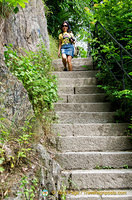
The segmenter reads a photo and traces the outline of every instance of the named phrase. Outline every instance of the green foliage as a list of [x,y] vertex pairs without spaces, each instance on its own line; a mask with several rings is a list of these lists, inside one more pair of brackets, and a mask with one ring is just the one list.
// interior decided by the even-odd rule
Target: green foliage
[[[108,31],[121,43],[122,43],[124,47],[126,44],[127,42],[128,44],[128,46],[132,44],[131,41],[131,33],[132,23],[131,25],[132,17],[132,11],[131,13],[132,1],[130,0],[114,0],[108,1],[110,0],[106,0],[102,2],[104,3],[98,3],[101,1],[96,1],[97,3],[93,5],[94,13],[94,17],[103,24]],[[130,50],[130,47],[129,48]]]
[[4,17],[8,16],[10,12],[12,12],[17,13],[19,10],[18,6],[22,6],[20,7],[25,8],[25,3],[28,3],[28,0],[0,0],[0,14],[3,18]]
[[98,165],[94,168],[97,169],[113,169],[115,167],[107,166],[100,166]]
[[[9,138],[9,134],[10,130],[5,121],[5,118],[2,116],[0,116],[0,131],[1,129],[0,138],[1,143],[2,143],[6,142]],[[1,108],[0,111],[2,111]]]
[[[115,46],[113,42],[108,42],[107,37],[103,34],[99,36],[102,37],[104,42],[106,42],[106,43],[102,45],[98,40],[97,44],[95,41],[95,48],[96,48],[92,53],[92,55],[96,64],[98,70],[99,69],[100,70],[97,75],[98,81],[100,85],[101,89],[102,87],[109,97],[109,98],[116,106],[118,110],[116,114],[117,118],[123,120],[129,121],[130,117],[130,111],[132,108],[132,98],[131,81],[128,77],[127,74],[131,74],[130,69],[131,71],[131,67],[132,59],[124,53],[123,60],[123,65],[125,72],[123,72],[117,63],[118,62],[121,66],[120,48],[117,48],[117,46]],[[105,63],[102,59],[102,56],[105,61]]]
[[64,185],[62,185],[61,195],[61,199],[63,200],[66,200],[66,186]]
[[81,58],[86,58],[87,56],[87,51],[85,51],[83,47],[78,47],[79,49],[79,51]]
[[50,45],[50,54],[52,59],[57,59],[58,57],[58,40],[56,40],[56,39],[51,36],[53,35],[49,35]]
[[42,44],[38,46],[38,50],[35,52],[30,51],[30,52],[24,50],[25,55],[23,57],[22,53],[21,53],[16,50],[14,50],[12,46],[9,46],[7,51],[5,53],[6,64],[14,75],[18,77],[18,79],[22,81],[24,86],[28,92],[29,98],[33,106],[34,111],[36,115],[38,115],[43,114],[43,113],[53,109],[53,103],[57,101],[58,100],[57,87],[57,81],[55,76],[50,73],[53,69],[51,63],[51,59],[43,43],[40,43]]
[[[1,166],[2,165],[3,165],[5,159],[2,157],[1,156],[0,161],[0,173],[4,172],[4,167]],[[1,148],[0,150],[1,152]]]
[[[29,154],[31,151],[31,142],[33,141],[33,137],[31,121],[29,118],[21,128],[21,126],[16,128],[15,123],[13,123],[5,117],[5,115],[6,111],[2,111],[0,115],[0,157],[0,171],[3,172],[4,172],[4,170],[8,168],[12,169],[16,167],[17,166],[21,165],[21,162],[25,161],[22,159],[27,159]],[[8,151],[11,152],[8,156],[8,152],[5,147],[7,146],[8,147],[12,146],[12,148]]]
[[20,188],[24,189],[22,190],[24,191],[18,193],[21,194],[23,196],[24,193],[25,200],[34,200],[34,199],[36,195],[36,191],[38,188],[37,189],[38,184],[38,180],[35,178],[31,180],[30,179],[29,181],[27,176],[23,176],[21,179],[21,183]]
[[128,169],[129,168],[128,165],[124,165],[123,168]]
[[[91,55],[92,55],[94,62],[99,70],[100,70],[97,76],[100,87],[103,88],[108,95],[110,100],[112,101],[117,109],[116,116],[117,120],[125,121],[130,121],[130,111],[132,108],[132,100],[131,81],[128,77],[127,74],[131,75],[132,67],[131,69],[132,61],[131,56],[127,55],[125,51],[122,51],[123,61],[123,65],[124,69],[127,73],[123,73],[123,72],[117,63],[118,62],[121,66],[122,64],[120,48],[106,33],[98,24],[98,35],[94,34],[93,39],[89,38],[89,42],[92,43],[93,50]],[[106,0],[102,2],[97,0],[95,0],[90,12],[88,9],[87,14],[92,15],[90,19],[92,23],[92,18],[94,18],[94,25],[97,20],[101,22],[106,29],[110,32],[112,36],[114,36],[119,43],[122,44],[125,49],[130,52],[131,46],[131,31],[132,25],[130,22],[132,18],[131,11],[131,7],[132,3],[130,0],[124,1],[126,0],[116,0],[116,2],[113,0],[112,1]],[[91,30],[96,32],[94,27],[93,25]],[[105,62],[101,60],[104,58]]]
[[[115,169],[115,167],[109,166],[100,166],[98,165],[94,168],[97,169]],[[124,165],[121,167],[120,168],[128,169],[130,167],[127,165],[128,164]]]

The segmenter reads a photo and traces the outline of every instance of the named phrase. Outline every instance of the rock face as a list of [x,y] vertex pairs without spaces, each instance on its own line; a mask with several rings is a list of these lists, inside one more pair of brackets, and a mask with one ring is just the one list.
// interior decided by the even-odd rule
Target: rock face
[[31,50],[35,51],[36,47],[40,40],[40,37],[45,44],[48,50],[49,48],[49,40],[47,28],[47,21],[45,15],[44,6],[42,0],[30,0],[29,2],[23,10],[23,8],[19,8],[19,12],[16,14],[10,14],[8,18],[4,19],[0,19],[0,31],[1,35],[0,46],[1,51],[3,52],[3,45],[12,43],[14,45],[13,46],[26,48],[27,50]]
[[26,49],[29,50],[35,51],[36,49],[37,44],[39,43],[40,39],[44,42],[47,49],[49,49],[49,40],[47,28],[47,21],[45,15],[44,6],[42,0],[30,0],[29,2],[23,10],[23,8],[19,8],[19,12],[16,14],[11,14],[5,19],[0,18],[0,50],[2,54],[0,56],[0,83],[1,81],[0,89],[1,95],[5,95],[1,98],[4,98],[4,105],[8,114],[8,118],[10,119],[15,116],[16,119],[19,120],[25,119],[26,116],[30,109],[31,110],[32,110],[30,102],[29,102],[27,93],[23,86],[21,82],[17,80],[17,78],[13,76],[5,65],[3,59],[4,48],[4,44],[13,44],[14,47],[19,48],[21,47]]

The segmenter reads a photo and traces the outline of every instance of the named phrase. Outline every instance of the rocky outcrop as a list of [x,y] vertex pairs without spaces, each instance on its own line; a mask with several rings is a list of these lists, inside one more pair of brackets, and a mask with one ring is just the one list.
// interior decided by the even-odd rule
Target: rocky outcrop
[[44,6],[42,0],[30,0],[29,2],[23,10],[23,8],[19,8],[19,12],[16,14],[10,14],[5,20],[1,18],[0,19],[0,34],[1,32],[0,49],[2,53],[4,50],[3,48],[4,44],[8,44],[12,43],[14,45],[13,46],[26,48],[27,50],[31,50],[35,51],[36,49],[37,44],[39,43],[41,37],[42,40],[45,44],[48,50],[49,48],[49,40],[47,28],[47,21],[45,15]]

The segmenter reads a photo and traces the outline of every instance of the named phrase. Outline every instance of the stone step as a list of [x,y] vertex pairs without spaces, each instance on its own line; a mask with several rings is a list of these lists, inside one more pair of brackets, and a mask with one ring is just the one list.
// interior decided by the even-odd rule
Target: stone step
[[101,93],[104,91],[102,90],[96,86],[85,86],[87,87],[84,86],[82,87],[75,87],[75,94],[84,94],[97,93]]
[[112,112],[56,112],[58,121],[60,123],[66,124],[81,123],[81,124],[84,123],[84,124],[91,123],[110,123],[114,122],[114,114],[116,113]]
[[66,112],[108,112],[112,110],[111,107],[110,103],[56,103],[54,104],[55,108],[55,111]]
[[92,103],[97,102],[102,102],[106,101],[106,95],[104,93],[100,93],[98,94],[73,94],[75,95],[65,94],[66,95],[62,94],[60,96],[60,100],[57,102],[60,103],[62,102],[63,103],[87,103],[94,102]]
[[126,135],[126,129],[128,128],[128,124],[122,123],[90,123],[86,124],[52,124],[52,128],[56,134],[58,134],[62,136],[121,136]]
[[57,76],[59,78],[84,78],[95,77],[98,71],[93,70],[91,71],[67,71],[58,72],[56,71],[51,73]]
[[[73,58],[72,61],[73,71],[82,71],[93,70],[93,65],[92,58],[90,57],[88,58]],[[64,66],[63,68],[63,66],[62,59],[55,59],[56,60],[53,60],[52,64],[54,67],[56,72],[57,71],[63,71]]]
[[90,77],[92,78],[59,78],[59,80],[58,85],[62,87],[63,86],[71,86],[69,87],[73,86],[71,87],[75,86],[73,87],[79,86],[92,85],[96,85],[97,83],[97,79],[94,77]]
[[80,152],[97,151],[127,151],[131,150],[132,142],[131,137],[129,136],[75,136],[69,136],[65,137],[59,136],[55,139],[57,140],[56,142],[57,148],[59,151],[66,152]]
[[61,87],[60,85],[58,88],[58,93],[61,94],[92,94],[99,93],[103,93],[103,90],[102,90],[96,86],[94,85],[89,85],[87,86],[77,87],[69,86],[71,87],[65,86]]
[[93,169],[95,170],[76,170],[62,171],[63,180],[61,181],[65,181],[65,185],[66,185],[68,189],[75,189],[79,188],[79,190],[83,189],[131,189],[132,187],[132,169],[115,169],[99,170]]
[[132,152],[68,152],[64,153],[57,153],[55,158],[62,168],[66,170],[85,169],[94,169],[99,166],[106,167],[118,168],[122,168],[125,165],[129,165],[127,166],[132,167]]
[[68,190],[70,191],[66,191],[66,200],[132,200],[132,190],[84,190],[80,191],[74,190]]

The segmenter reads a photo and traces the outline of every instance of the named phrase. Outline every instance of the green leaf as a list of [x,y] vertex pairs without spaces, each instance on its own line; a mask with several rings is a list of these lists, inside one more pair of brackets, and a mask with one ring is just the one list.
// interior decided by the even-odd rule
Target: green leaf
[[1,173],[5,171],[6,170],[2,167],[0,167],[0,171]]
[[14,10],[15,15],[19,10],[19,8],[17,6]]

